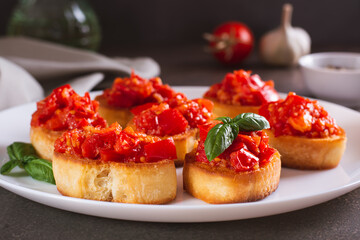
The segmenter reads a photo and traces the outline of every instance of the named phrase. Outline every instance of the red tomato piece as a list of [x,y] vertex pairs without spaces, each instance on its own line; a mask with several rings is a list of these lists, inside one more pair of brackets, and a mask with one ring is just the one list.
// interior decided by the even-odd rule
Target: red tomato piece
[[196,156],[196,161],[207,163],[209,163],[208,158],[207,160],[206,154],[204,148],[204,142],[202,141],[200,142],[199,142],[196,155],[195,158]]
[[120,154],[113,150],[101,150],[100,152],[101,160],[105,161],[109,161],[124,162],[124,160],[125,158],[123,154]]
[[133,152],[137,150],[136,148],[140,143],[141,141],[137,138],[131,136],[131,135],[121,132],[119,135],[114,146],[114,150],[119,153],[122,154],[130,154],[130,152]]
[[177,158],[175,144],[173,139],[172,138],[168,138],[168,139],[145,145],[144,150],[147,162],[153,162],[158,161],[164,159],[175,159]]
[[199,133],[200,139],[202,142],[206,142],[205,141],[207,137],[207,135],[210,129],[216,125],[215,123],[206,123],[208,124],[199,125]]
[[266,163],[270,162],[270,160],[272,156],[272,155],[276,153],[276,150],[273,148],[267,148],[262,152],[261,152],[259,156],[262,160],[260,163],[260,166],[264,165]]
[[177,109],[167,109],[158,115],[158,123],[161,129],[163,136],[169,135],[173,135],[185,132],[188,125],[188,122],[183,116]]
[[213,102],[207,99],[201,98],[197,99],[193,99],[193,101],[197,102],[200,106],[205,108],[210,112],[214,111],[213,110],[214,105]]
[[245,135],[242,134],[237,136],[240,138],[241,138],[242,141],[251,152],[258,154],[260,153],[259,146],[261,138],[262,137],[257,136],[253,136]]
[[235,152],[231,153],[230,156],[230,160],[231,164],[235,169],[237,171],[244,171],[252,169],[255,165],[259,163],[259,158],[257,157],[249,151],[243,148]]
[[100,151],[100,150],[104,150],[111,149],[115,143],[115,137],[116,137],[114,132],[106,132],[102,133],[96,133],[86,138],[82,144],[81,149],[82,147],[82,155],[86,158],[95,159],[99,157]]
[[146,103],[142,105],[135,107],[130,110],[134,115],[137,115],[143,111],[152,107],[153,106],[157,104],[158,103],[151,102],[150,103]]

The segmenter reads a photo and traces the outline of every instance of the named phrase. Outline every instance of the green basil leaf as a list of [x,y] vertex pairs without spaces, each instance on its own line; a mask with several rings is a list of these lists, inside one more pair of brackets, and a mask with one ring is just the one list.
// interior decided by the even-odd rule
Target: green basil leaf
[[11,145],[7,147],[7,152],[10,159],[10,161],[14,161],[18,160],[15,154],[13,147],[13,145]]
[[15,142],[6,148],[10,159],[10,161],[3,165],[0,170],[1,174],[8,174],[14,167],[18,166],[24,168],[27,173],[33,178],[37,180],[44,181],[50,183],[55,184],[55,180],[53,174],[52,167],[52,163],[46,160],[38,158],[38,157],[34,148],[31,144],[27,143],[19,142]]
[[264,117],[257,114],[251,113],[242,113],[244,114],[240,114],[233,119],[232,121],[236,123],[241,131],[258,131],[264,129],[270,128],[270,125],[268,121]]
[[33,178],[37,180],[44,181],[53,184],[55,184],[55,180],[53,175],[52,166],[51,162],[47,161],[48,160],[32,158],[32,160],[28,159],[28,161],[24,166],[24,168],[29,175]]
[[212,161],[214,158],[218,156],[223,152],[230,146],[237,135],[237,133],[235,134],[234,135],[235,131],[233,131],[232,126],[231,124],[217,124],[209,131],[206,139],[204,145],[205,143],[204,149],[205,147],[205,153],[209,161]]
[[19,165],[20,163],[20,161],[16,160],[11,160],[9,161],[2,166],[0,170],[0,173],[5,175],[10,173],[12,169]]
[[237,123],[231,122],[233,123],[230,123],[231,128],[234,135],[234,140],[236,138],[239,132],[239,125],[238,127]]
[[30,156],[24,156],[22,160],[23,164],[27,164],[27,163],[37,159],[38,159],[40,158],[32,155],[28,155]]
[[226,123],[228,123],[232,122],[232,119],[229,117],[219,117],[215,119],[221,121],[225,124]]
[[37,156],[36,151],[32,145],[32,144],[20,142],[14,142],[14,143],[7,147],[8,154],[11,160],[21,160],[26,156]]

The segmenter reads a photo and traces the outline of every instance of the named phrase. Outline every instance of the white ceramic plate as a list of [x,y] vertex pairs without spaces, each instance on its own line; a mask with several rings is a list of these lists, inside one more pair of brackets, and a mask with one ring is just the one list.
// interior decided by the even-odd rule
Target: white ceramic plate
[[[235,204],[213,205],[207,204],[190,196],[182,190],[182,179],[181,175],[182,169],[177,169],[178,179],[178,190],[176,200],[166,205],[155,205],[125,204],[95,201],[65,197],[59,194],[54,185],[37,181],[23,175],[18,168],[16,173],[17,177],[0,175],[0,185],[5,188],[19,195],[34,201],[50,206],[79,213],[103,217],[119,219],[158,222],[203,222],[233,220],[260,217],[292,211],[318,204],[337,197],[353,190],[360,186],[360,149],[357,145],[360,141],[360,113],[328,102],[319,101],[346,131],[348,138],[347,149],[343,158],[336,169],[321,171],[304,171],[288,169],[282,169],[280,184],[277,190],[267,198],[257,202]],[[35,108],[35,104],[31,103],[7,110],[0,113],[0,166],[9,160],[6,153],[6,147],[15,141],[22,141],[29,142],[29,128],[31,115]],[[176,90],[183,92],[190,98],[200,97],[206,89],[205,87],[177,87]]]

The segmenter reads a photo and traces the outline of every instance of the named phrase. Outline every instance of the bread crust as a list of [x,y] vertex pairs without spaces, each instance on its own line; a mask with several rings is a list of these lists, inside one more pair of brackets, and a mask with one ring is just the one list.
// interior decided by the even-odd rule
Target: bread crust
[[98,111],[99,115],[105,119],[110,126],[112,123],[117,122],[123,127],[125,127],[129,121],[133,118],[133,114],[131,112],[129,108],[119,108],[109,105],[106,100],[104,96],[100,95],[95,97],[95,100],[99,102],[99,107]]
[[37,153],[41,158],[46,159],[52,161],[53,154],[54,150],[54,144],[56,140],[56,139],[60,137],[64,131],[55,131],[46,129],[42,127],[35,127],[31,126],[30,131],[30,138],[31,142],[35,149]]
[[176,196],[177,183],[176,180],[176,169],[172,160],[164,160],[152,163],[123,163],[110,161],[106,162],[78,157],[74,155],[66,154],[55,152],[53,159],[53,170],[57,188],[62,195],[73,197],[102,201],[107,201],[125,203],[150,204],[163,204],[172,201]]
[[275,137],[275,136],[272,130],[263,130],[269,135],[269,145],[279,151],[281,155],[282,166],[291,168],[309,170],[318,170],[335,168],[339,163],[345,150],[347,138],[344,130],[342,129],[342,134],[339,136],[324,138],[310,138],[294,136],[281,136]]
[[226,104],[222,103],[217,100],[213,98],[203,97],[205,98],[212,101],[214,104],[213,112],[215,117],[221,117],[226,116],[232,118],[233,118],[242,113],[246,113],[249,112],[258,114],[260,106],[252,106],[234,105]]
[[195,161],[195,151],[194,151],[186,155],[183,171],[183,179],[184,189],[193,196],[208,203],[217,204],[234,203],[256,201],[266,197],[277,189],[279,182],[281,169],[280,156],[277,151],[271,158],[271,161],[264,166],[254,170],[249,171],[239,172],[223,167],[213,167],[208,164]]

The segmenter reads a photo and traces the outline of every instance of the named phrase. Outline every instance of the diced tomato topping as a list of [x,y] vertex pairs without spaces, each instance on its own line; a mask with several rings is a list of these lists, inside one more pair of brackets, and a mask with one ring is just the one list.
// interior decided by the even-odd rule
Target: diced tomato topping
[[158,122],[160,129],[161,127],[162,136],[166,136],[173,135],[184,132],[187,128],[188,124],[187,120],[181,114],[177,109],[166,109],[158,115]]
[[276,153],[276,150],[273,148],[265,148],[267,149],[263,149],[265,150],[261,152],[259,157],[261,158],[259,159],[264,159],[260,162],[260,166],[262,166],[270,161],[271,157]]
[[203,105],[199,104],[200,100],[187,100],[181,99],[183,100],[179,101],[178,105],[174,106],[175,109],[179,110],[181,114],[185,117],[189,124],[191,128],[195,128],[199,125],[204,124],[209,121],[212,117],[212,112],[207,109],[207,107],[212,108],[208,106],[210,103],[207,105]]
[[124,155],[119,153],[114,150],[100,150],[100,152],[101,160],[105,162],[112,162],[110,161],[119,162],[125,162],[125,157]]
[[201,125],[198,126],[199,130],[200,141],[205,142],[207,135],[210,129],[215,126],[218,122],[215,121],[211,121],[205,124]]
[[81,158],[85,158],[104,161],[131,162],[139,163],[144,162],[154,162],[166,159],[176,159],[176,150],[174,142],[172,138],[161,140],[161,138],[149,136],[139,132],[135,132],[130,128],[121,129],[121,127],[118,123],[114,123],[108,128],[93,127],[89,126],[82,129],[75,129],[70,131],[64,132],[62,136],[55,141],[55,151],[61,153],[75,154]]
[[147,163],[148,162],[155,162],[164,159],[175,159],[177,158],[175,144],[173,139],[171,138],[170,138],[168,139],[145,145],[144,149]]
[[259,136],[251,136],[245,135],[241,134],[243,135],[238,135],[238,137],[240,137],[242,142],[243,142],[250,151],[258,154],[260,153],[259,146],[261,139],[261,137]]
[[132,150],[138,146],[140,142],[140,140],[129,135],[128,134],[120,133],[118,136],[118,138],[114,146],[114,150],[119,153],[122,154],[129,154],[131,150]]
[[167,85],[163,85],[160,78],[155,78],[148,80],[140,77],[133,72],[129,78],[116,78],[113,83],[112,88],[104,90],[103,95],[107,101],[109,105],[122,108],[128,108],[133,107],[138,105],[142,105],[150,102],[157,103],[165,101],[175,96],[176,92]]
[[341,128],[337,125],[334,119],[330,117],[326,111],[315,101],[299,96],[292,92],[290,92],[285,100],[281,100],[263,105],[259,110],[259,114],[264,116],[269,122],[271,127],[274,131],[275,136],[287,135],[294,136],[304,136],[310,138],[323,138],[341,134],[342,132]]
[[243,148],[239,150],[230,154],[230,161],[232,166],[238,171],[244,171],[253,169],[255,165],[257,165],[259,162],[259,158],[257,157],[252,153],[250,151]]
[[232,73],[228,73],[224,78],[221,83],[214,84],[210,88],[205,94],[206,97],[213,98],[220,102],[227,104],[235,105],[258,106],[270,102],[279,100],[280,98],[274,87],[273,81],[263,82],[258,75],[251,75],[251,71],[238,70]]
[[195,128],[199,125],[208,122],[212,116],[212,102],[204,99],[190,100],[186,99],[183,95],[177,95],[177,97],[160,104],[155,104],[148,108],[145,105],[146,110],[141,110],[144,106],[139,106],[140,110],[135,109],[132,113],[139,112],[133,119],[136,129],[147,134],[158,136],[167,136],[179,134],[185,132],[188,127]]
[[200,135],[200,140],[196,152],[196,161],[206,163],[215,166],[221,166],[226,167],[232,169],[236,171],[245,171],[252,170],[269,162],[271,158],[276,152],[276,150],[268,146],[268,137],[266,133],[262,131],[248,132],[239,132],[239,133],[231,145],[221,154],[210,162],[208,160],[205,153],[204,144],[207,135],[211,128],[216,125],[220,121],[212,121],[204,125],[199,125]]
[[107,122],[97,113],[99,105],[97,101],[91,101],[89,93],[86,93],[84,97],[79,96],[71,87],[71,86],[67,84],[54,90],[49,96],[37,103],[37,110],[32,114],[31,126],[36,127],[42,127],[50,130],[59,131],[70,129],[81,128],[87,126],[98,126],[105,127]]
[[153,106],[157,104],[158,103],[154,103],[150,102],[152,103],[146,103],[142,105],[140,105],[131,109],[130,111],[135,115],[137,115],[141,113],[143,111],[152,107]]
[[200,107],[203,107],[207,109],[207,111],[212,112],[213,110],[214,105],[213,102],[207,99],[201,98],[196,99],[192,100],[199,104]]

